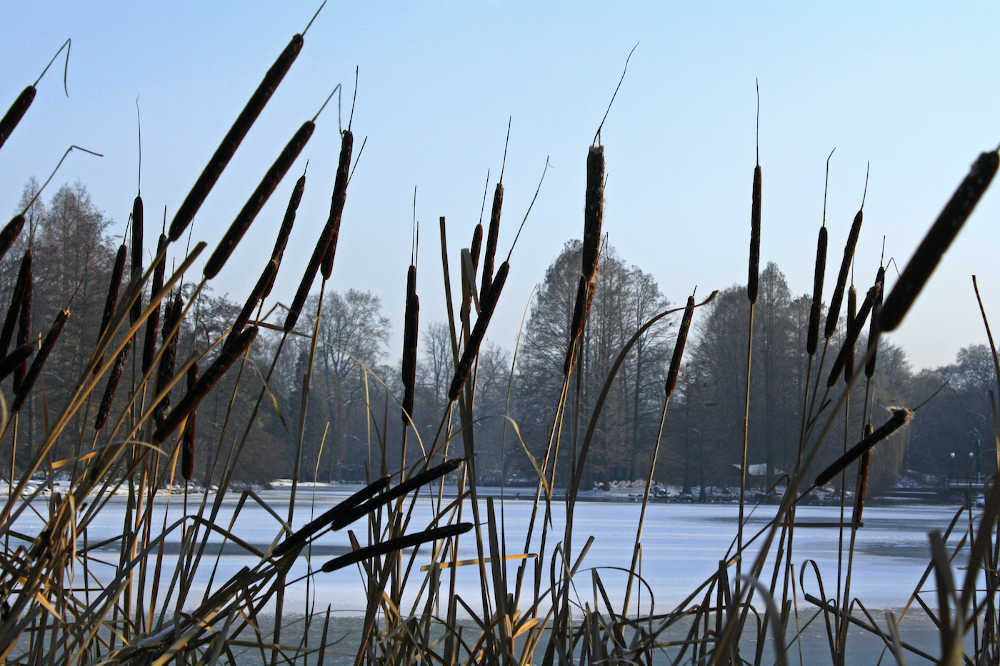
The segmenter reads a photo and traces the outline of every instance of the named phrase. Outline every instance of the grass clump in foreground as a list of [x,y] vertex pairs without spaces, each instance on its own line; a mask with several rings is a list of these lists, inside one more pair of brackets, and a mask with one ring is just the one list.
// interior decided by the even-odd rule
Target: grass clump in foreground
[[[141,663],[243,661],[247,646],[262,661],[324,662],[334,640],[329,610],[307,603],[304,617],[287,610],[284,595],[296,560],[308,561],[307,581],[351,567],[360,575],[366,605],[357,629],[355,663],[724,663],[787,661],[802,631],[815,623],[824,628],[832,661],[844,664],[850,630],[875,635],[898,662],[912,655],[947,663],[996,663],[1000,655],[997,609],[1000,485],[993,483],[981,514],[962,507],[944,534],[931,534],[929,567],[904,609],[878,621],[849,593],[856,531],[861,527],[869,452],[919,412],[901,406],[885,423],[875,423],[866,403],[855,444],[823,470],[816,458],[835,419],[848,418],[850,386],[874,377],[878,336],[898,325],[997,171],[997,150],[980,155],[887,295],[882,269],[859,309],[848,307],[848,334],[843,350],[829,349],[862,221],[860,208],[845,251],[824,333],[819,369],[828,350],[839,360],[824,387],[809,381],[818,341],[826,250],[825,225],[819,235],[798,459],[773,518],[756,534],[744,533],[746,421],[739,516],[732,545],[711,577],[691,583],[691,595],[667,612],[644,611],[638,604],[643,527],[659,446],[692,320],[716,295],[656,314],[640,326],[616,357],[590,419],[580,428],[564,428],[594,292],[602,244],[605,157],[599,129],[587,153],[582,262],[562,376],[542,457],[532,458],[537,482],[524,544],[509,541],[492,498],[478,502],[474,432],[477,356],[511,268],[511,252],[496,265],[503,187],[497,182],[485,246],[479,226],[471,247],[460,252],[460,307],[452,303],[444,217],[440,222],[453,374],[437,433],[427,442],[405,427],[399,464],[387,461],[386,429],[376,430],[383,463],[366,487],[296,529],[295,504],[320,311],[304,328],[298,325],[318,271],[321,294],[332,273],[354,149],[350,122],[343,132],[330,212],[281,326],[262,316],[306,182],[297,179],[272,255],[238,317],[201,352],[179,361],[177,337],[207,282],[216,275],[305,146],[317,117],[303,124],[261,180],[212,254],[194,290],[181,294],[182,280],[207,247],[201,242],[180,253],[177,243],[303,46],[305,30],[289,42],[239,115],[161,237],[150,266],[142,266],[143,203],[138,191],[133,204],[130,280],[123,284],[126,245],[118,250],[95,345],[88,350],[70,399],[33,442],[19,442],[19,414],[73,310],[67,302],[36,347],[31,344],[32,250],[26,250],[0,336],[0,379],[13,374],[13,398],[2,424],[12,446],[8,497],[0,513],[2,536],[0,656],[13,663]],[[660,420],[620,608],[612,603],[599,571],[581,568],[594,537],[574,544],[574,511],[602,404],[625,357],[643,332],[672,314],[682,318],[666,380]],[[269,382],[286,339],[302,335],[311,342],[297,423],[297,451],[287,515],[282,516],[249,489],[240,493],[230,520],[221,519],[222,504],[262,401],[271,399]],[[249,420],[240,425],[226,413],[211,467],[219,470],[219,487],[174,498],[156,491],[192,476],[197,406],[227,372],[245,372],[251,347],[272,329],[278,336]],[[814,487],[845,478],[858,461],[853,515],[829,526],[842,532],[836,594],[817,598],[799,587],[808,564],[793,560],[796,506]],[[416,251],[407,272],[401,420],[411,427],[418,310]],[[763,201],[761,164],[755,164],[752,186],[748,342],[752,342]],[[915,602],[930,617],[941,639],[935,654],[901,640],[897,626]],[[280,525],[265,548],[246,542],[232,527],[246,505],[261,505]],[[94,544],[87,533],[118,492],[127,497],[120,537]],[[554,531],[552,493],[560,447],[571,447],[563,533]],[[352,550],[314,566],[310,546],[327,531],[349,529]],[[209,537],[237,546],[255,561],[226,579]],[[462,563],[476,568],[481,598],[464,600],[456,594],[456,568]],[[34,85],[0,121],[0,147],[29,109]],[[7,253],[25,224],[21,212],[0,233],[0,253]],[[431,497],[434,517],[425,525],[411,524],[419,495]],[[870,318],[869,346],[855,367],[852,346]],[[34,513],[44,526],[34,534],[19,533],[16,521]],[[944,545],[964,514],[967,531],[955,552]],[[133,351],[132,377],[122,384],[127,359],[144,327],[142,355]],[[476,558],[459,562],[460,541],[474,540]],[[418,439],[419,460],[407,466],[406,437]],[[956,581],[951,563],[964,547],[965,575]],[[69,488],[56,492],[51,480],[56,472],[69,474]],[[36,472],[48,473],[48,494],[30,484]],[[454,475],[458,499],[445,501],[444,481]],[[161,506],[182,503],[182,515],[170,522]],[[101,381],[105,387],[91,421],[90,407]],[[170,248],[180,256],[176,267],[165,268]],[[124,408],[113,409],[118,390],[126,392]],[[174,537],[182,544],[175,554],[164,547]],[[305,628],[282,626],[287,613]]]

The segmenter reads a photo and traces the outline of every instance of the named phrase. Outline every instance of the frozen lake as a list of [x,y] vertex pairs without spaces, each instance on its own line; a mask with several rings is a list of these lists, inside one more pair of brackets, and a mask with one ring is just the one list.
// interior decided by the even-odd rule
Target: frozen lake
[[[649,505],[643,537],[642,575],[653,589],[656,610],[665,611],[682,600],[717,569],[735,535],[737,506],[659,503]],[[958,507],[909,505],[889,508],[870,507],[865,510],[864,527],[858,530],[851,592],[871,608],[902,607],[925,570],[929,559],[928,530],[944,530]],[[589,568],[598,568],[609,595],[619,603],[624,594],[624,573],[607,567],[629,568],[640,506],[630,502],[579,502],[575,514],[572,556],[574,560],[590,535],[595,538],[578,575],[581,598],[589,598],[591,589]],[[363,587],[356,567],[311,577],[311,590],[318,607],[330,604],[339,615],[361,614],[364,604]],[[822,574],[828,597],[835,593],[837,576],[838,529],[801,528],[796,530],[793,560],[797,571],[803,560],[815,560]],[[249,499],[236,518],[233,533],[263,551],[281,534],[278,520]],[[339,486],[334,490],[313,491],[307,488],[299,491],[294,522],[298,527],[347,496],[357,487]],[[502,507],[508,555],[523,552],[531,501],[506,499]],[[125,507],[124,498],[113,498],[87,532],[91,544],[120,535]],[[221,550],[214,586],[259,559],[231,543]],[[350,547],[346,530],[326,534],[316,541],[311,556],[313,570]],[[471,603],[481,597],[476,566],[459,567],[456,592]],[[838,507],[805,506],[798,509],[797,521],[836,522],[841,517]],[[408,533],[424,529],[432,515],[432,505],[424,494],[418,502]],[[261,491],[260,496],[282,517],[288,514],[288,491]],[[565,513],[562,501],[553,505],[554,528],[545,549],[549,555],[555,542],[562,539]],[[776,506],[761,506],[750,517],[746,535],[752,535],[773,516]],[[180,530],[167,537],[164,576],[168,576],[180,548]],[[25,511],[14,529],[27,534],[37,533],[42,523],[37,516]],[[306,603],[305,582],[288,586],[285,604]],[[419,586],[419,566],[428,563],[431,553],[426,547],[417,554],[410,594]],[[217,524],[229,525],[238,496],[226,497]],[[459,559],[476,558],[475,541],[469,534],[462,539]],[[184,514],[180,497],[173,496],[166,518],[168,525]],[[215,546],[198,571],[204,586],[219,549]],[[288,579],[306,574],[308,563],[304,550]],[[806,592],[820,597],[813,575],[806,575]],[[166,501],[160,499],[154,525],[162,526]],[[366,543],[364,522],[349,526]],[[200,496],[190,496],[187,513],[196,512]],[[466,500],[462,520],[472,520],[471,504]],[[509,563],[509,583],[512,588],[517,564]],[[964,515],[950,542],[955,543],[966,520]],[[529,552],[538,552],[538,526]],[[209,542],[218,544],[222,537],[213,533]],[[649,595],[643,590],[641,600],[646,608]],[[117,542],[107,547],[117,553]],[[496,507],[498,522],[501,508],[497,500]],[[845,548],[850,531],[844,530]],[[480,500],[485,521],[485,501]]]

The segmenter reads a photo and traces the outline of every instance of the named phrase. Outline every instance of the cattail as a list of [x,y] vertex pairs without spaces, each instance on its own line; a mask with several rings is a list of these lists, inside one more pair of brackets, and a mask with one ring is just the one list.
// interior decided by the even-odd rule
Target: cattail
[[29,247],[23,254],[18,273],[12,293],[11,301],[7,310],[0,333],[0,354],[6,354],[16,323],[21,311],[21,302],[25,296],[31,274],[32,252]]
[[113,315],[118,296],[126,259],[126,248],[124,242],[118,249],[111,273],[106,299],[98,334],[98,339],[105,333]]
[[863,219],[863,210],[859,209],[854,218],[845,247],[841,265],[837,280],[830,304],[825,325],[824,334],[825,338],[830,338],[836,329],[851,262],[852,262]]
[[258,329],[255,325],[245,329],[239,336],[232,345],[225,345],[217,357],[193,387],[188,389],[178,405],[173,408],[161,425],[157,427],[154,437],[154,443],[158,444],[163,442],[197,406],[200,401],[229,368],[232,364],[250,345],[256,337]]
[[356,507],[365,501],[387,488],[390,480],[390,476],[384,476],[346,498],[314,519],[292,534],[276,546],[272,556],[279,557],[297,546],[304,544],[310,537],[335,520],[344,516],[347,511]]
[[758,292],[760,245],[761,219],[761,197],[762,177],[761,168],[758,163],[754,169],[752,192],[751,229],[748,275],[748,285],[747,292],[750,304],[756,303]]
[[333,232],[324,254],[321,269],[324,280],[329,279],[332,271],[341,221],[346,200],[346,190],[349,178],[349,170],[353,146],[353,135],[347,129],[342,136],[342,143],[331,203],[330,217],[334,220]]
[[[853,283],[849,286],[848,295],[847,320],[847,339],[856,341],[859,335],[862,322],[857,321],[857,292]],[[855,346],[854,341],[847,345],[845,340],[844,382],[849,384],[853,375],[854,369],[854,356]]]
[[115,359],[108,376],[107,384],[95,418],[94,427],[95,431],[100,431],[106,423],[115,393],[118,387],[131,344],[128,342]]
[[585,203],[585,223],[582,250],[582,275],[589,280],[597,272],[599,248],[602,228],[604,206],[604,183],[605,163],[603,145],[593,145],[588,149]]
[[688,297],[686,305],[675,344],[673,352],[666,382],[666,397],[669,398],[675,390],[687,336],[692,319],[695,303],[693,295]]
[[37,91],[37,85],[64,48],[67,50],[66,59],[66,68],[64,72],[64,89],[68,97],[66,86],[66,70],[68,70],[68,63],[71,39],[67,39],[62,44],[38,77],[32,84],[25,87],[9,108],[0,121],[0,146],[1,148],[22,119],[35,98]]
[[891,417],[881,426],[863,439],[845,453],[818,475],[814,485],[818,487],[822,486],[841,472],[865,452],[871,450],[877,443],[890,435],[908,422],[913,417],[913,411],[906,408],[893,408]]
[[582,274],[578,283],[578,287],[570,329],[570,340],[564,362],[564,374],[568,374],[575,359],[577,340],[582,332],[584,321],[589,311],[589,304],[592,299],[596,283],[592,284]]
[[490,291],[485,300],[480,303],[480,311],[454,375],[449,390],[449,401],[455,401],[468,376],[473,361],[478,353],[491,317],[495,309],[509,270],[509,263],[505,260],[500,266],[492,283]]
[[[328,255],[328,248],[332,271],[332,260],[339,233],[339,228],[346,198],[346,188],[354,137],[348,129],[342,133],[341,149],[328,219],[315,246],[286,317],[283,328],[286,333],[292,330],[304,305],[317,271]],[[328,247],[332,244],[333,248]]]
[[0,362],[0,382],[13,372],[16,367],[27,360],[31,355],[34,349],[34,345],[28,344],[16,348],[9,354],[4,357]]
[[282,260],[281,259],[293,226],[297,210],[302,198],[306,181],[306,177],[304,173],[296,182],[289,200],[275,243],[272,253],[272,259]]
[[847,331],[843,345],[835,360],[827,381],[827,387],[832,388],[842,371],[846,372],[846,368],[849,356],[853,353],[853,348],[878,295],[879,286],[876,285],[869,289],[858,313],[848,322]]
[[[852,522],[856,527],[861,524],[864,505],[867,491],[870,466],[871,450],[863,452],[859,461],[855,495],[855,499],[852,517]],[[872,436],[874,429],[871,423],[865,425],[863,436],[866,438]]]
[[321,571],[329,573],[350,566],[365,559],[382,556],[400,550],[417,546],[427,542],[454,537],[469,531],[474,525],[470,523],[459,523],[451,525],[428,529],[421,532],[412,534],[363,547],[344,555],[332,559],[323,564]]
[[[20,310],[18,320],[18,329],[15,341],[18,346],[28,345],[31,332],[31,316],[33,292],[33,273],[29,262],[26,274],[23,295],[20,300]],[[20,386],[24,379],[27,368],[26,363],[22,362],[15,370],[13,384],[14,392],[18,394]]]
[[[131,263],[130,280],[137,284],[143,273],[143,203],[141,197],[138,193],[133,202],[131,232],[132,230]],[[136,299],[132,306],[130,316],[130,322],[134,324],[139,318],[141,314],[141,299]]]
[[870,379],[873,376],[876,362],[878,341],[880,333],[879,325],[880,313],[882,305],[885,275],[885,269],[881,265],[877,273],[876,280],[876,284],[878,288],[878,293],[873,305],[867,346],[868,354],[868,360],[865,367],[865,376]]
[[292,137],[267,171],[258,185],[232,223],[205,265],[204,275],[207,280],[216,276],[264,205],[306,145],[316,127],[312,120],[305,122]]
[[69,316],[69,309],[63,309],[57,315],[42,342],[41,346],[28,371],[15,391],[15,397],[11,409],[14,413],[19,411],[42,369],[64,326]]
[[[180,320],[183,302],[179,291],[174,294],[173,299],[169,299],[164,309],[164,318],[162,332],[162,342],[164,348],[157,371],[156,391],[157,395],[164,391],[173,377],[176,359],[176,354],[179,332],[172,334]],[[161,424],[165,417],[169,407],[170,397],[168,392],[158,404],[154,412],[154,418],[157,425]]]
[[401,374],[404,390],[404,394],[402,403],[401,416],[404,428],[412,421],[414,399],[416,363],[418,335],[419,301],[416,291],[416,265],[410,264],[407,275],[403,341],[403,352],[401,370]]
[[[193,475],[197,410],[192,408],[186,418],[182,436],[182,477],[189,482]],[[189,368],[186,375],[187,383],[187,389],[189,393],[194,389],[198,382],[198,366],[196,361]]]
[[480,300],[484,299],[487,292],[493,276],[495,254],[497,249],[500,220],[504,189],[501,182],[497,182],[495,189],[483,261],[480,296]]
[[826,260],[828,233],[825,226],[821,226],[818,236],[814,274],[813,293],[810,310],[807,337],[807,352],[811,357],[815,352],[817,347],[819,323],[821,315],[822,297]]
[[241,332],[253,313],[254,309],[261,300],[265,298],[272,288],[278,268],[278,258],[273,258],[262,272],[256,284],[245,302],[243,307],[231,328],[227,343]]
[[471,265],[473,270],[471,278],[474,280],[475,274],[478,269],[478,265],[481,249],[483,232],[483,228],[481,224],[477,224],[474,230],[472,239],[469,250],[471,261]]
[[[156,339],[158,333],[160,314],[160,309],[158,305],[149,316],[146,323],[146,331],[141,368],[144,375],[151,366],[154,355]],[[154,271],[151,286],[150,297],[151,303],[157,293],[162,290],[165,270],[165,256],[157,265]],[[167,243],[167,237],[161,233],[158,240],[157,255],[161,254]]]
[[23,214],[17,214],[8,222],[0,232],[0,258],[1,260],[19,235],[25,223],[25,218]]
[[995,150],[980,154],[967,174],[925,236],[902,272],[884,302],[881,310],[879,326],[882,332],[892,331],[898,326],[942,257],[990,184],[998,169],[999,153]]
[[176,213],[171,223],[169,234],[171,241],[177,241],[193,218],[236,151],[242,141],[298,55],[303,45],[303,35],[296,34],[271,66],[232,126],[223,139]]
[[359,518],[372,512],[384,505],[457,469],[463,462],[463,458],[454,458],[410,477],[405,481],[388,490],[379,496],[357,505],[331,522],[331,529],[335,531],[341,529]]

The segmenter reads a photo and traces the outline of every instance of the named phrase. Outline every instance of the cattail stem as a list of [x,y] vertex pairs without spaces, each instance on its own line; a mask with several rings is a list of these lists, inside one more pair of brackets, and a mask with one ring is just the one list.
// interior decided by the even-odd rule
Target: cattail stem
[[997,172],[1000,155],[995,151],[980,154],[919,245],[897,280],[882,306],[879,325],[882,332],[892,331],[898,326],[946,251],[986,190]]

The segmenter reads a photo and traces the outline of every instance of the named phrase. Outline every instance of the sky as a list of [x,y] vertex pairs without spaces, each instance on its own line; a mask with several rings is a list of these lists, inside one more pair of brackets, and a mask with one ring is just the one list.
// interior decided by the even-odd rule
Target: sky
[[[760,87],[760,160],[763,172],[762,264],[777,262],[795,295],[810,292],[817,230],[822,217],[825,157],[834,146],[826,211],[830,239],[826,299],[871,165],[855,268],[860,293],[874,278],[885,236],[886,254],[902,266],[977,156],[1000,143],[1000,88],[997,84],[999,3],[651,3],[527,2],[341,3],[330,1],[308,31],[302,52],[194,220],[194,238],[207,241],[209,254],[283,145],[339,82],[344,84],[343,123],[347,122],[356,66],[360,76],[352,127],[356,149],[368,138],[348,194],[330,290],[368,289],[377,293],[394,328],[386,361],[399,357],[414,189],[421,230],[418,285],[422,324],[445,320],[437,220],[446,216],[453,281],[459,248],[467,247],[479,215],[488,170],[491,190],[501,166],[507,122],[511,119],[500,248],[506,254],[548,158],[551,165],[516,249],[490,338],[510,349],[533,289],[566,241],[582,235],[586,153],[632,45],[639,43],[601,135],[608,164],[604,229],[621,258],[653,275],[667,299],[680,305],[696,285],[700,294],[746,281],[757,79]],[[174,212],[270,64],[315,11],[318,2],[242,3],[177,1],[168,3],[19,3],[7,9],[0,30],[0,107],[34,80],[64,38],[72,37],[67,98],[61,88],[61,62],[42,79],[33,106],[0,152],[0,210],[14,212],[28,177],[44,178],[69,144],[78,144],[105,154],[99,159],[75,152],[67,159],[47,194],[63,183],[81,181],[120,237],[137,187],[136,96],[142,114],[142,191],[148,224]],[[1000,314],[1000,184],[993,184],[892,340],[905,348],[915,369],[951,363],[960,347],[986,342],[969,275],[977,273],[988,313]],[[331,102],[302,154],[219,276],[210,283],[215,292],[242,302],[266,261],[295,179],[309,160],[307,187],[272,298],[288,303],[327,215],[339,148],[337,106]],[[147,229],[148,255],[156,234]]]

